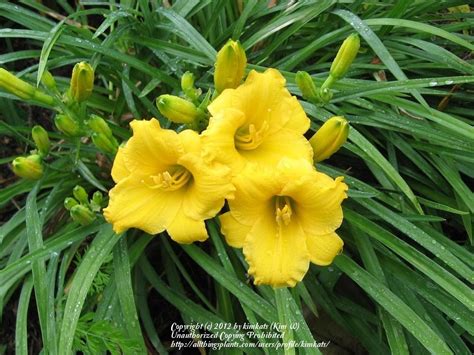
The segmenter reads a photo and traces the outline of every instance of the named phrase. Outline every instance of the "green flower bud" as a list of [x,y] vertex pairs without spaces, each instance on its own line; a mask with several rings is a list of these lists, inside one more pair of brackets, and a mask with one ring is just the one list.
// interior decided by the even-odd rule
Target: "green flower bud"
[[25,100],[28,100],[32,98],[36,89],[28,83],[18,78],[14,75],[6,70],[0,67],[0,87],[21,98]]
[[71,197],[66,197],[64,201],[64,206],[67,210],[71,210],[71,208],[79,204],[75,199]]
[[95,219],[96,217],[95,215],[90,209],[83,205],[76,205],[71,208],[70,211],[71,218],[76,222],[84,226],[91,224]]
[[15,174],[16,175],[23,178],[33,180],[37,180],[41,178],[43,174],[43,167],[41,161],[41,157],[37,154],[33,154],[26,157],[18,157],[13,160],[12,165],[12,169]]
[[221,49],[217,54],[214,77],[214,82],[216,89],[219,93],[228,88],[235,88],[240,85],[242,79],[243,79],[247,62],[245,51],[239,41],[229,40]]
[[346,38],[341,46],[331,66],[330,71],[330,75],[336,80],[343,78],[356,56],[359,50],[360,46],[360,40],[358,34],[353,34]]
[[188,91],[194,88],[194,74],[188,71],[186,72],[185,72],[181,78],[181,87],[184,92]]
[[42,83],[45,87],[54,92],[58,91],[57,90],[56,82],[54,76],[47,70],[46,69],[43,73],[41,80]]
[[108,124],[104,119],[97,115],[93,114],[91,114],[87,123],[87,124],[90,128],[90,129],[96,133],[99,133],[104,135],[108,137],[112,137],[113,135],[111,130]]
[[73,195],[81,204],[88,205],[89,201],[88,200],[88,194],[85,189],[81,186],[80,185],[76,185],[73,189]]
[[38,125],[37,125],[32,128],[32,137],[40,153],[40,154],[44,156],[48,154],[50,147],[50,142],[47,131],[42,127]]
[[69,94],[72,99],[77,102],[81,102],[85,100],[91,96],[93,90],[94,82],[94,71],[91,65],[85,62],[80,62],[74,66],[71,78],[70,85]]
[[99,191],[95,191],[97,192],[94,192],[93,196],[90,202],[91,202],[90,204],[93,211],[98,212],[99,212],[102,206],[103,198],[103,196],[101,192]]
[[98,133],[93,133],[91,136],[92,140],[96,147],[105,152],[110,154],[115,155],[118,149],[118,143],[114,137],[110,136],[111,137],[104,135],[106,134]]
[[194,87],[194,76],[191,72],[187,71],[189,72],[184,73],[182,77],[181,78],[181,87],[183,91],[188,98],[193,101],[197,100],[201,93],[201,90]]
[[81,135],[81,131],[78,123],[73,119],[67,115],[63,114],[57,114],[55,117],[54,121],[56,126],[58,130],[65,134],[65,135],[74,137],[75,136],[79,136]]
[[298,71],[296,74],[295,79],[296,83],[301,91],[304,98],[309,101],[317,101],[318,99],[318,92],[313,80],[309,74],[307,72],[303,71]]
[[156,104],[161,114],[171,121],[176,123],[180,123],[189,124],[193,123],[200,117],[200,113],[197,107],[192,103],[186,100],[176,96],[170,95],[161,95],[156,99]]
[[345,143],[349,134],[349,126],[348,122],[344,117],[338,116],[334,116],[326,121],[309,141],[313,148],[314,154],[314,161],[319,162],[326,159],[339,150],[341,146]]
[[0,88],[1,88],[24,100],[34,100],[50,106],[54,105],[54,98],[44,93],[28,83],[18,78],[6,70],[0,67]]
[[95,191],[93,195],[92,200],[99,205],[101,205],[103,200],[103,194],[99,191]]

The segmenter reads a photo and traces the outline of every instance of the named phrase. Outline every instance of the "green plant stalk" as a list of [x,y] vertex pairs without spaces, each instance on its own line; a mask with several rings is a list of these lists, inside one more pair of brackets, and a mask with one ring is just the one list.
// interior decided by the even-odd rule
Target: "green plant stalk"
[[323,92],[324,89],[328,89],[329,90],[334,84],[337,80],[330,74],[329,75],[322,85],[320,89],[320,92]]

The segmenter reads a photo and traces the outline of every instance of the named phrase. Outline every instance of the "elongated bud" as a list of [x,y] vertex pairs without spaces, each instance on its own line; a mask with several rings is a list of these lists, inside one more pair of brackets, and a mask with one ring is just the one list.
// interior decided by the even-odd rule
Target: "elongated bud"
[[156,104],[161,114],[171,121],[177,123],[182,123],[189,124],[194,123],[196,119],[201,115],[197,108],[194,104],[186,100],[176,96],[170,95],[161,95],[156,99]]
[[85,206],[81,205],[76,205],[71,208],[70,211],[71,218],[76,222],[84,226],[90,224],[94,221],[96,217],[95,215],[90,209]]
[[198,99],[198,98],[201,94],[201,90],[194,87],[194,80],[195,82],[194,76],[191,72],[187,71],[189,72],[184,73],[182,77],[181,78],[181,87],[184,93],[190,100],[194,101]]
[[110,136],[106,136],[105,134],[99,133],[93,133],[91,136],[92,140],[96,147],[105,152],[113,155],[116,154],[118,147],[118,143],[114,137]]
[[34,154],[26,157],[18,157],[13,160],[12,165],[12,169],[15,174],[16,175],[23,178],[33,180],[37,180],[41,178],[43,174],[43,167],[41,162],[41,158],[38,154]]
[[28,83],[18,78],[14,75],[6,70],[0,67],[0,87],[21,98],[27,100],[32,98],[36,89]]
[[304,98],[309,101],[317,101],[318,99],[318,92],[316,86],[313,81],[311,77],[307,72],[303,71],[299,71],[296,73],[295,80],[297,85],[302,93]]
[[63,114],[57,114],[54,120],[55,124],[59,131],[60,131],[68,136],[72,136],[72,137],[81,135],[81,131],[78,123],[73,119],[67,115]]
[[359,50],[360,46],[360,40],[358,34],[353,34],[345,39],[338,52],[331,66],[330,70],[330,74],[335,80],[339,80],[345,75],[356,56]]
[[0,67],[0,88],[1,88],[24,100],[32,100],[37,101],[50,106],[54,105],[54,98],[44,93],[40,90],[36,88],[28,83],[18,78],[6,70]]
[[91,96],[93,90],[94,82],[94,71],[90,64],[84,62],[80,62],[74,66],[71,78],[69,92],[70,96],[73,100],[77,102],[81,102],[85,100]]
[[71,210],[71,208],[79,204],[75,199],[71,197],[66,197],[64,201],[64,206],[67,210]]
[[314,155],[314,161],[319,162],[326,159],[339,150],[342,145],[346,142],[349,132],[349,126],[348,122],[344,117],[338,116],[334,116],[326,121],[309,141],[313,147]]
[[86,191],[82,186],[78,185],[76,185],[73,189],[73,195],[81,204],[88,205],[89,201],[88,200],[88,195]]
[[87,123],[87,124],[91,130],[95,132],[96,133],[102,134],[108,137],[112,137],[113,135],[111,130],[108,124],[104,119],[97,115],[93,114],[91,114]]
[[47,70],[45,70],[42,76],[41,81],[44,86],[48,89],[54,92],[57,91],[57,88],[55,79],[53,75]]
[[244,75],[247,62],[247,60],[245,52],[239,41],[229,40],[221,49],[218,53],[215,66],[214,81],[216,89],[219,93],[228,88],[235,88],[240,85]]
[[37,125],[32,128],[32,137],[38,150],[39,150],[40,154],[44,156],[48,154],[50,147],[50,142],[48,134],[46,130],[42,127],[38,125]]

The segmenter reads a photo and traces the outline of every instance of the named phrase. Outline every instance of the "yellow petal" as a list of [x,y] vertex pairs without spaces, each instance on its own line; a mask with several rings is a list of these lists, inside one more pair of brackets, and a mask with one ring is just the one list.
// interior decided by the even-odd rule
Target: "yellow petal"
[[234,107],[240,110],[245,114],[247,123],[259,126],[262,121],[267,121],[270,126],[270,134],[281,128],[289,119],[285,104],[287,100],[291,98],[291,95],[285,87],[286,80],[276,69],[268,69],[263,73],[259,73],[253,70],[249,74],[244,84],[236,89],[238,95],[241,103],[240,107]]
[[175,241],[182,244],[188,244],[192,243],[196,241],[205,241],[208,237],[207,231],[203,220],[195,220],[190,218],[185,215],[183,210],[181,208],[177,214],[172,223],[167,227],[167,231],[171,238]]
[[283,183],[273,169],[263,169],[256,165],[249,165],[243,172],[234,178],[233,182],[236,189],[234,200],[228,200],[230,209],[234,218],[241,223],[250,226],[254,225],[264,213],[274,213],[273,197],[280,194]]
[[288,115],[289,118],[284,126],[284,128],[291,130],[298,133],[303,134],[309,129],[310,125],[310,121],[301,105],[296,97],[292,96],[291,98],[284,100],[281,104],[280,110],[282,115]]
[[247,226],[240,223],[234,218],[230,212],[219,215],[219,219],[221,223],[221,232],[225,237],[227,244],[233,247],[238,248],[242,248],[244,245],[245,239],[251,228],[250,226]]
[[238,109],[242,106],[241,99],[236,89],[226,89],[213,101],[208,106],[208,110],[211,114],[212,118],[220,114],[229,108]]
[[109,193],[110,198],[108,207],[104,211],[104,216],[108,222],[112,224],[115,232],[119,233],[129,228],[138,228],[150,234],[155,234],[164,231],[175,218],[184,198],[185,189],[180,189],[173,191],[165,191],[151,188],[151,181],[143,180],[138,176],[132,174],[128,177],[120,181]]
[[284,157],[294,159],[303,159],[312,163],[313,151],[311,146],[304,136],[288,129],[284,128],[265,138],[257,148],[250,150],[242,150],[238,152],[249,162],[256,163],[265,166],[275,166]]
[[212,218],[222,209],[226,198],[232,198],[235,189],[231,181],[232,176],[231,171],[227,166],[217,163],[207,163],[196,154],[189,153],[182,156],[177,162],[187,169],[192,175],[192,181],[188,184],[183,205],[184,213],[189,217],[198,220]]
[[236,173],[243,169],[246,163],[244,158],[235,150],[234,137],[238,128],[244,123],[244,118],[241,112],[234,109],[227,109],[220,113],[210,119],[209,125],[206,130],[202,133],[203,155],[209,160],[215,159],[223,164],[227,165]]
[[196,153],[200,154],[201,148],[201,138],[197,132],[193,130],[188,129],[179,133],[178,136],[180,139],[185,152],[188,153]]
[[124,157],[124,148],[120,147],[118,150],[114,160],[111,173],[113,180],[117,183],[130,175],[130,171],[128,169],[125,164]]
[[341,238],[334,232],[329,234],[323,235],[307,235],[306,243],[307,247],[310,257],[311,262],[317,265],[325,266],[331,264],[333,260],[342,250],[344,244]]
[[290,182],[295,181],[306,175],[311,174],[316,171],[312,161],[306,158],[298,159],[289,159],[283,156],[280,160],[276,166],[277,173],[283,177],[285,181]]
[[249,74],[244,84],[235,89],[227,89],[215,100],[208,107],[210,113],[214,116],[229,107],[234,108],[240,111],[245,115],[245,124],[253,124],[257,127],[260,127],[263,121],[268,122],[270,135],[285,126],[289,129],[301,134],[308,130],[310,122],[303,109],[295,97],[293,98],[285,86],[286,81],[279,71],[272,69],[268,69],[263,73],[259,73],[253,70]]
[[150,176],[157,174],[166,170],[171,165],[175,165],[178,158],[185,152],[176,132],[172,130],[162,129],[155,118],[148,120],[135,120],[130,123],[133,130],[133,136],[127,143],[124,149],[124,159],[127,169],[132,172]]
[[326,175],[315,171],[310,172],[297,180],[289,181],[282,191],[282,195],[289,196],[295,201],[295,213],[301,225],[305,232],[311,235],[324,235],[335,231],[342,224],[343,214],[341,204],[346,197],[347,185],[342,182],[342,178],[333,179]]
[[249,272],[254,278],[254,283],[257,285],[263,284],[270,285],[274,287],[283,287],[287,286],[292,287],[298,282],[302,280],[309,267],[309,256],[306,245],[306,237],[304,232],[298,223],[292,222],[287,225],[277,225],[273,215],[266,214],[255,224],[249,233],[245,241],[243,249],[244,254],[249,266]]

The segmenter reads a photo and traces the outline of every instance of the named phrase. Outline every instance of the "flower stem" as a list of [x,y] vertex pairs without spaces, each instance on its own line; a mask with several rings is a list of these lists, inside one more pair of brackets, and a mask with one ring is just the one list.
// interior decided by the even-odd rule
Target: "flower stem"
[[274,288],[275,295],[275,299],[278,313],[278,317],[282,333],[283,333],[284,353],[286,355],[295,355],[295,349],[293,346],[289,346],[290,342],[294,341],[293,332],[290,326],[290,319],[291,315],[289,310],[286,293],[288,292],[286,288]]
[[336,79],[331,75],[329,75],[324,82],[321,87],[321,91],[325,89],[330,89],[336,81]]

